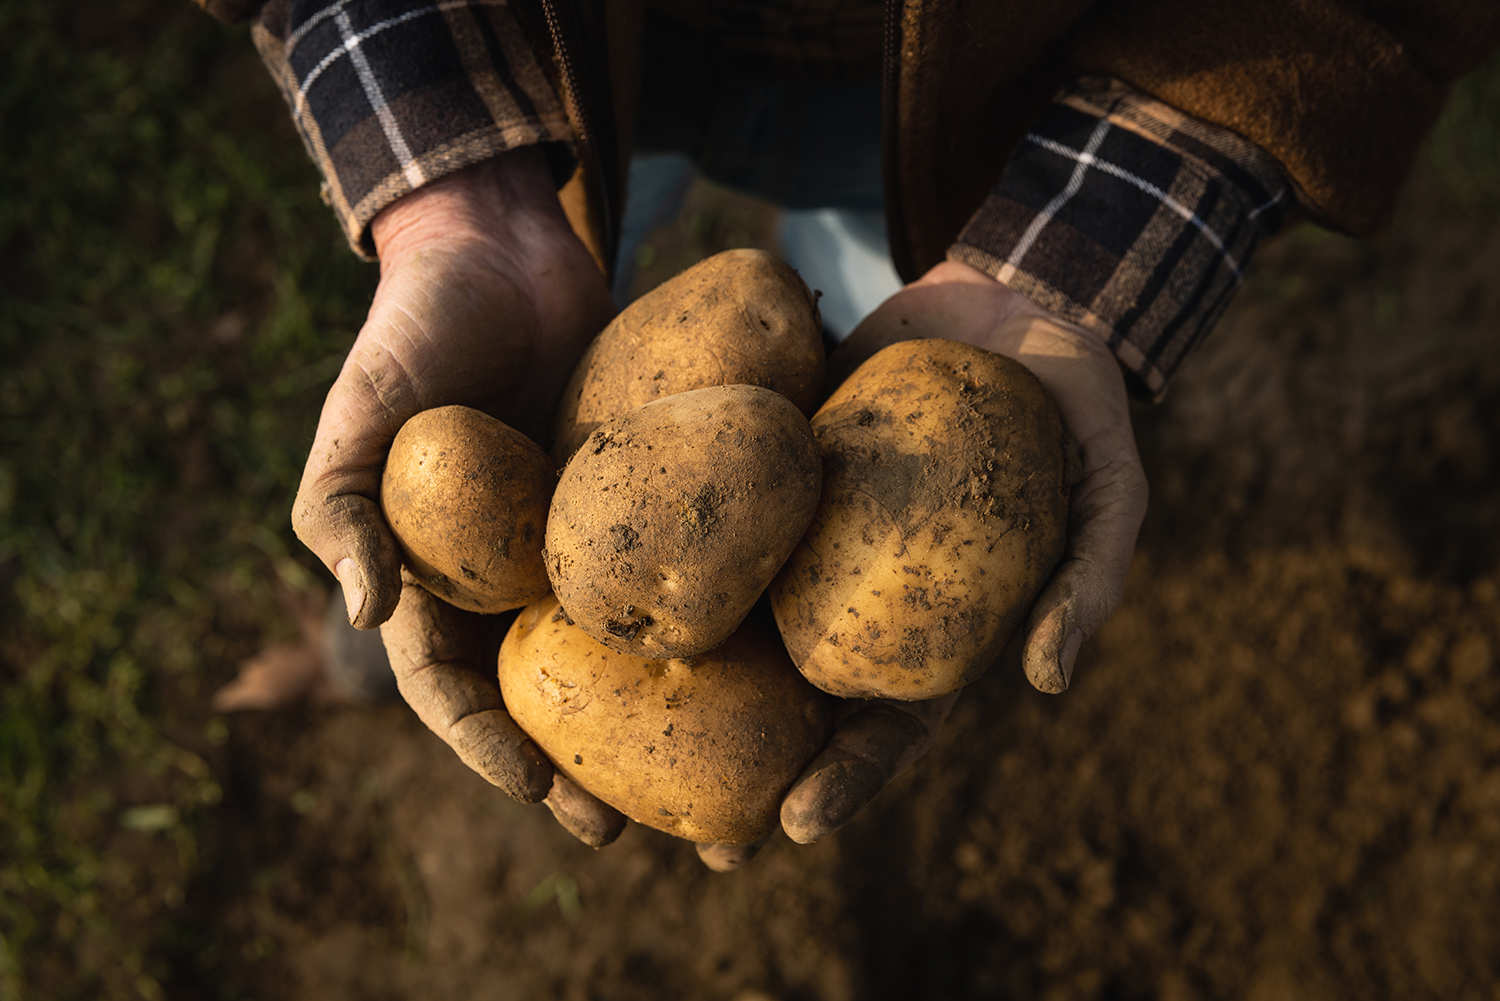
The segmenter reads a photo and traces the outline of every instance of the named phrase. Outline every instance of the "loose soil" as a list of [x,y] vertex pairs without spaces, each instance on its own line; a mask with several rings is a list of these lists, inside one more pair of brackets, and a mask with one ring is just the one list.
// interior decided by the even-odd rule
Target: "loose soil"
[[543,809],[516,806],[469,772],[398,703],[371,710],[314,709],[234,719],[219,864],[189,899],[230,945],[225,973],[261,997],[392,999],[903,999],[1492,998],[1500,981],[1500,584],[1500,362],[1491,348],[1500,323],[1500,232],[1490,215],[1463,213],[1420,177],[1404,198],[1395,231],[1372,246],[1298,229],[1266,248],[1236,305],[1157,407],[1135,411],[1153,496],[1124,606],[1083,652],[1070,692],[1046,697],[1028,687],[1013,653],[965,693],[935,748],[839,835],[805,848],[778,836],[741,872],[710,874],[687,843],[632,825],[616,844],[597,853],[569,839]]

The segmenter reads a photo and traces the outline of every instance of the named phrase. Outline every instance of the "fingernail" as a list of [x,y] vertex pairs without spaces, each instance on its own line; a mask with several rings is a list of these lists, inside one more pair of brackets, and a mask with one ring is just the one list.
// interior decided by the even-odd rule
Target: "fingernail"
[[365,591],[353,582],[355,575],[355,566],[352,558],[345,558],[337,562],[333,571],[342,586],[346,607],[346,611],[350,625],[355,624],[362,610],[366,596]]
[[781,814],[783,828],[791,839],[800,844],[813,843],[843,826],[878,794],[884,785],[884,778],[875,767],[864,762],[851,760],[838,762],[825,767],[801,783],[784,801]]
[[1081,629],[1075,628],[1067,639],[1059,656],[1059,665],[1065,685],[1070,683],[1077,655],[1084,637]]

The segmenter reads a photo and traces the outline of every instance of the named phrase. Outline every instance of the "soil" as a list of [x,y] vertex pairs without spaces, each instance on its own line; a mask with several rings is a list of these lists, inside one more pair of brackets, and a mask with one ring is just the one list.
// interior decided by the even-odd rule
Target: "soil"
[[1154,495],[1123,607],[1083,650],[1071,690],[1049,697],[1029,688],[1013,653],[965,692],[936,747],[840,834],[804,848],[778,835],[746,869],[724,876],[706,871],[688,843],[631,824],[617,844],[597,852],[571,840],[542,808],[515,806],[469,771],[399,703],[366,710],[311,709],[234,719],[220,863],[191,900],[229,946],[227,972],[264,997],[391,999],[906,999],[1493,998],[1500,982],[1500,563],[1500,360],[1491,349],[1500,321],[1500,230],[1492,213],[1466,213],[1420,177],[1405,195],[1394,231],[1373,245],[1296,229],[1264,249],[1236,306],[1178,377],[1165,403],[1134,414]]

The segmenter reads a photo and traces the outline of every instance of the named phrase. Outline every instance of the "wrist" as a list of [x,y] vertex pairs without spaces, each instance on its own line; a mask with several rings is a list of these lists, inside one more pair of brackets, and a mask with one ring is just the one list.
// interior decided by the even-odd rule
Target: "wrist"
[[936,265],[913,284],[935,299],[927,307],[940,322],[924,324],[952,338],[1016,359],[1036,374],[1052,394],[1072,435],[1082,443],[1106,428],[1129,427],[1128,400],[1123,373],[1106,339],[1093,331],[1062,318],[984,272],[960,261],[948,260]]
[[1044,321],[1057,329],[1076,336],[1086,343],[1108,350],[1106,339],[1094,331],[1061,317],[990,275],[962,261],[947,259],[930,269],[914,284],[923,285],[957,284],[973,287],[973,291],[988,298],[988,319],[992,325],[987,332],[993,336],[1003,329],[1012,329],[1025,325],[1026,321]]
[[387,206],[371,222],[371,234],[384,274],[432,248],[468,247],[501,259],[519,263],[526,258],[519,248],[542,237],[573,237],[558,200],[544,157],[537,147],[522,147],[432,181]]

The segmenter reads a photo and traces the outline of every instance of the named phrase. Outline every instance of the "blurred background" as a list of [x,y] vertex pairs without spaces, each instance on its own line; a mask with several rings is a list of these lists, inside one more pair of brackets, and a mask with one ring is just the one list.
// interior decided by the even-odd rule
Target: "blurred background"
[[[288,512],[321,402],[366,311],[377,275],[348,252],[247,31],[222,27],[184,1],[0,2],[0,1000],[27,998],[823,999],[890,998],[1493,998],[1500,979],[1500,330],[1500,63],[1464,81],[1423,153],[1390,233],[1372,244],[1296,227],[1264,249],[1235,305],[1159,406],[1135,411],[1154,496],[1124,608],[1083,654],[1072,691],[1045,698],[1004,662],[967,692],[937,748],[840,835],[806,848],[777,837],[748,869],[725,877],[703,871],[689,845],[637,827],[597,854],[473,776],[399,704],[217,716],[210,696],[268,644],[301,642],[327,594],[328,575],[291,535]],[[636,251],[639,291],[719,248],[774,245],[775,211],[699,182],[679,216]]]

